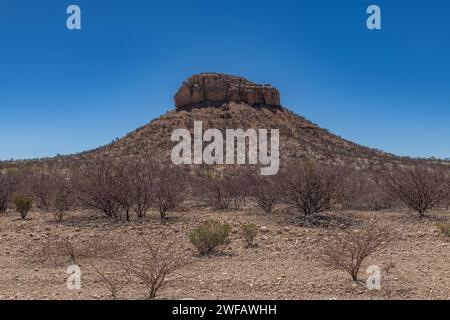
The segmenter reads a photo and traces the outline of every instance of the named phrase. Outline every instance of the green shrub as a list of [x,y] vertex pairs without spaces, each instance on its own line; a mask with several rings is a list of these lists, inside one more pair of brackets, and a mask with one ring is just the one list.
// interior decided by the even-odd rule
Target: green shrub
[[450,223],[441,223],[437,225],[437,226],[439,230],[445,237],[450,238]]
[[254,241],[258,233],[258,229],[256,225],[254,224],[246,224],[242,226],[241,232],[247,246],[247,247],[251,247],[255,246],[255,242]]
[[20,213],[22,220],[26,219],[27,216],[32,207],[32,198],[28,196],[24,195],[16,195],[13,199],[13,203],[16,211]]
[[189,237],[190,242],[196,247],[201,255],[206,255],[214,251],[218,246],[226,244],[229,242],[229,234],[231,229],[230,225],[221,223],[217,221],[211,221],[211,220],[204,223],[190,232]]

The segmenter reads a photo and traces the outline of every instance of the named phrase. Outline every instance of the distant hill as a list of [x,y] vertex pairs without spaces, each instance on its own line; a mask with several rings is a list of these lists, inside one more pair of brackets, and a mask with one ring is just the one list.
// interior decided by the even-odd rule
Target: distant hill
[[411,166],[421,163],[450,163],[442,160],[425,160],[400,157],[356,144],[335,135],[281,106],[278,90],[268,85],[258,85],[240,77],[209,73],[193,76],[184,83],[175,96],[176,108],[111,144],[89,151],[74,155],[46,159],[5,162],[0,163],[1,168],[43,164],[59,164],[63,166],[75,162],[101,159],[132,158],[145,158],[167,164],[171,162],[170,154],[175,143],[171,142],[171,136],[174,129],[185,128],[192,132],[194,121],[202,121],[204,130],[214,128],[222,130],[231,129],[280,129],[280,153],[282,166],[303,158],[308,158],[322,163],[339,164],[349,167],[371,169],[379,169],[394,165]]

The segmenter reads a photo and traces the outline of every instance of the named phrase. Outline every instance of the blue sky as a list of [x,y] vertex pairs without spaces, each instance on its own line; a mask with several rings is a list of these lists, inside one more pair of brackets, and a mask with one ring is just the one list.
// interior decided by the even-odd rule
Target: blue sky
[[[444,0],[415,1],[397,0],[362,1],[358,0],[283,1],[247,0],[132,1],[76,0],[0,0],[0,159],[32,158],[79,152],[100,146],[145,124],[155,117],[173,108],[173,95],[181,83],[190,75],[201,72],[220,72],[242,75],[255,82],[270,83],[280,89],[283,105],[337,134],[358,143],[401,155],[450,157],[450,25],[449,21],[450,3]],[[82,12],[82,31],[69,31],[66,27],[66,8],[71,4],[80,5]],[[366,8],[371,4],[380,5],[382,12],[382,31],[369,31],[366,27]]]

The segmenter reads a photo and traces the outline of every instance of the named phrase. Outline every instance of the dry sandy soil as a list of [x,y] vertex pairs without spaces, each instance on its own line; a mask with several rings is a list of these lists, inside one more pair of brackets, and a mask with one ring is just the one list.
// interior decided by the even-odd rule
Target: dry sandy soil
[[[95,274],[92,265],[103,266],[102,252],[80,259],[79,263],[82,271],[82,290],[72,291],[67,289],[66,257],[51,252],[43,255],[57,239],[68,238],[80,245],[101,247],[105,239],[113,239],[128,246],[133,255],[138,256],[143,247],[140,240],[142,235],[153,241],[175,241],[179,246],[180,253],[190,256],[191,263],[169,277],[169,283],[158,293],[158,298],[167,299],[435,299],[450,299],[450,242],[438,232],[435,225],[439,221],[450,221],[450,212],[443,212],[421,221],[406,212],[391,212],[369,213],[345,211],[333,212],[328,215],[343,217],[355,227],[360,228],[376,214],[379,219],[391,221],[407,216],[403,231],[398,239],[389,246],[369,258],[360,275],[363,280],[366,276],[365,270],[368,265],[379,265],[383,271],[382,291],[369,291],[363,286],[355,284],[345,272],[327,269],[313,254],[318,243],[339,230],[335,228],[308,228],[292,222],[292,217],[283,209],[279,209],[272,215],[265,215],[251,205],[240,211],[216,211],[210,208],[192,204],[170,215],[171,219],[163,225],[154,212],[143,221],[114,222],[97,214],[86,212],[76,212],[69,214],[63,223],[54,222],[51,213],[32,212],[29,220],[21,221],[16,213],[9,212],[0,216],[0,299],[109,299],[109,293]],[[206,219],[215,219],[230,223],[233,229],[230,244],[223,248],[220,254],[200,258],[187,239],[187,232]],[[260,232],[257,238],[258,247],[246,249],[239,231],[242,223],[254,223],[267,232]],[[120,299],[144,299],[145,295],[143,288],[138,284],[132,284],[119,294]]]

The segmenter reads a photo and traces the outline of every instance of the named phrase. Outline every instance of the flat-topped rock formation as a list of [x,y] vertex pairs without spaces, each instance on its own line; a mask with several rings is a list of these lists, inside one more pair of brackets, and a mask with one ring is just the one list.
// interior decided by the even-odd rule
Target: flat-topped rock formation
[[188,108],[199,106],[206,106],[217,105],[228,102],[245,103],[251,106],[266,106],[280,108],[281,104],[279,91],[270,85],[262,85],[253,83],[242,77],[213,73],[204,73],[190,77],[181,87],[175,95],[175,106],[177,109]]

